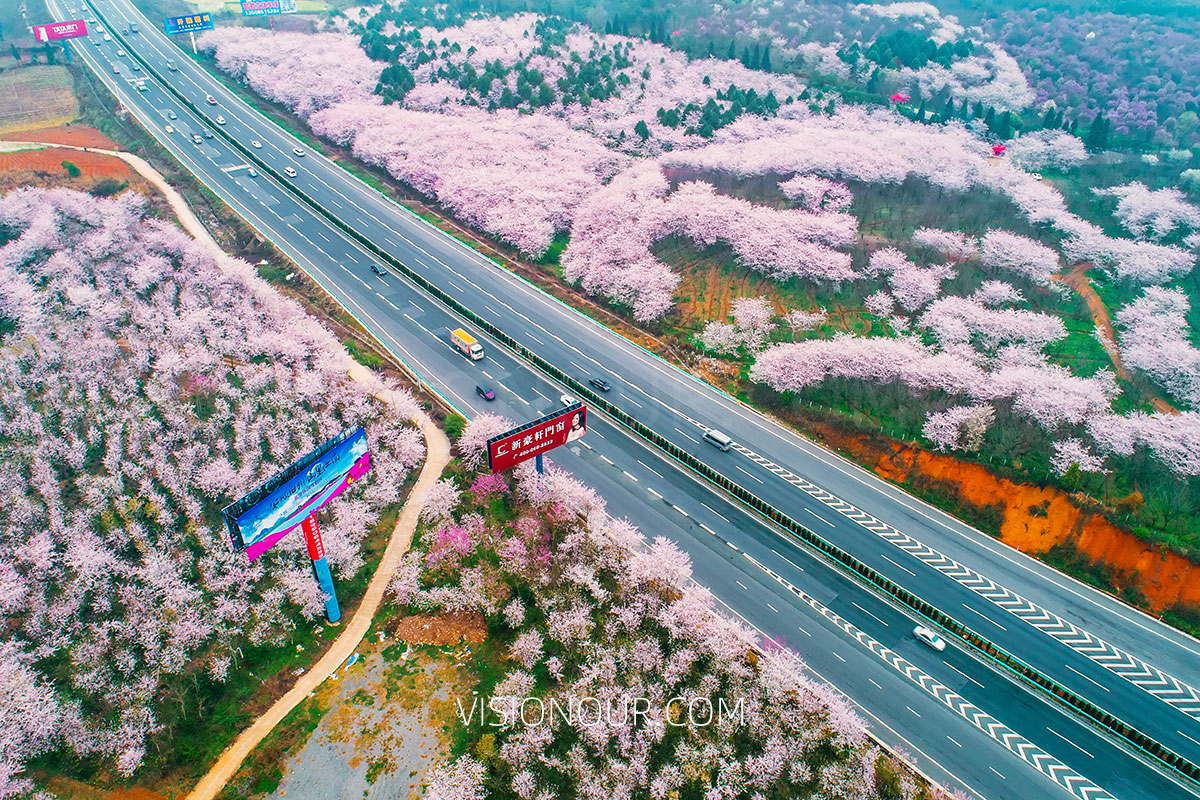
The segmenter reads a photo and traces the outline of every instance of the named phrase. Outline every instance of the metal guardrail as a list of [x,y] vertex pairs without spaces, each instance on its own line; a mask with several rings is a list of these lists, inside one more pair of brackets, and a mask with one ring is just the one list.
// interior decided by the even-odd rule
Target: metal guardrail
[[[1191,780],[1200,783],[1200,767],[1094,703],[1082,697],[906,589],[711,468],[708,464],[666,439],[520,343],[342,221],[219,126],[214,126],[218,134],[243,156],[263,170],[314,211],[364,248],[464,319],[473,324],[547,376],[565,386],[600,409],[625,428],[669,455],[673,460],[829,558],[852,577],[867,584],[943,628],[979,654],[1113,734],[1156,761]],[[126,51],[138,60],[177,100],[203,120],[208,118],[202,109],[186,98],[131,47]],[[86,0],[96,14],[108,25],[115,38],[124,39],[90,0]]]

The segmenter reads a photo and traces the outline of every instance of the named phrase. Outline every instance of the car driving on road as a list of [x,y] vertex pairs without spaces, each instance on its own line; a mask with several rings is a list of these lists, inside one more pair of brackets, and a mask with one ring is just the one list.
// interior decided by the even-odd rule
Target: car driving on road
[[305,155],[305,151],[298,147],[293,147],[292,151],[296,157],[302,157]]
[[173,120],[177,119],[177,116],[173,110],[168,110],[167,115],[168,119]]
[[257,149],[263,148],[262,142],[256,139],[251,141],[251,146]]
[[215,121],[220,125],[225,125],[226,121],[223,115],[218,115]]
[[117,52],[117,56],[120,57],[125,57],[126,55],[125,51],[122,49],[118,49]]
[[487,401],[493,401],[495,398],[495,393],[493,389],[484,385],[476,385],[476,392],[479,396]]
[[383,270],[375,263],[370,264],[370,268],[375,275],[381,275],[385,274]]
[[193,134],[191,138],[194,143],[199,144],[203,141],[201,134]]
[[249,177],[254,178],[258,177],[259,172],[258,174],[257,170],[252,167],[247,169],[247,173]]
[[217,105],[217,100],[211,95],[206,95],[206,102],[211,105]]
[[921,625],[914,627],[913,634],[917,639],[937,652],[941,652],[945,650],[947,645],[945,641],[935,632],[929,628]]
[[293,167],[288,166],[284,168],[284,172],[288,177],[293,178],[297,177],[298,173]]
[[612,388],[608,381],[600,377],[589,378],[589,384],[594,388],[602,392],[607,392]]

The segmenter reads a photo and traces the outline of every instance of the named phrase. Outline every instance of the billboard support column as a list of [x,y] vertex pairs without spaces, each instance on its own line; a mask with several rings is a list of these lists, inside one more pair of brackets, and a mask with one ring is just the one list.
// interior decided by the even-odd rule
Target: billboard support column
[[535,464],[536,470],[539,475],[544,475],[544,460],[542,454],[538,454],[535,458]]
[[304,519],[302,526],[305,537],[308,554],[313,563],[313,568],[320,587],[326,596],[326,610],[328,622],[337,623],[341,616],[330,569],[324,553],[324,549],[315,513]]
[[190,34],[191,47],[195,56],[197,53],[197,47],[196,42],[195,35],[194,31],[191,31]]

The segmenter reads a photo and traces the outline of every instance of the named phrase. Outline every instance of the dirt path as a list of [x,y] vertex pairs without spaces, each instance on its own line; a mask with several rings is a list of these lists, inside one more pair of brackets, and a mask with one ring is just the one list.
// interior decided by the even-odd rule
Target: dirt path
[[[423,415],[414,420],[420,425],[425,435],[427,456],[417,481],[407,500],[379,565],[368,586],[356,613],[320,660],[297,680],[296,684],[268,710],[257,718],[218,758],[209,771],[187,796],[185,800],[212,800],[237,771],[245,759],[271,730],[348,658],[363,639],[380,604],[395,567],[410,545],[424,497],[449,461],[450,445],[444,434],[429,418]],[[364,366],[359,368],[365,372],[373,379]]]
[[154,186],[166,199],[184,229],[194,238],[209,246],[222,256],[226,255],[215,240],[194,214],[182,196],[168,184],[163,175],[143,159],[131,153],[99,148],[49,142],[11,141],[12,144],[75,150],[101,154],[118,158],[127,163],[131,168]]
[[[349,657],[363,639],[380,604],[395,567],[410,545],[425,495],[440,476],[450,457],[450,444],[443,431],[427,416],[419,414],[412,419],[422,430],[426,444],[426,458],[415,485],[409,494],[380,562],[353,617],[319,661],[298,679],[295,685],[252,724],[224,751],[188,796],[188,800],[210,800],[216,796],[262,739]],[[89,152],[99,152],[122,159],[163,194],[185,230],[222,257],[227,256],[194,214],[182,196],[168,184],[163,176],[142,158],[129,153],[87,147]],[[368,386],[379,387],[379,380],[368,368],[356,363],[349,370],[350,377]],[[85,147],[50,143],[31,142],[27,144],[69,148],[82,151]],[[386,403],[392,400],[386,394],[377,393]]]
[[[1109,342],[1113,343],[1113,347],[1106,347],[1116,373],[1122,380],[1131,381],[1130,374],[1123,364],[1116,346],[1117,339],[1107,307],[1091,285],[1086,273],[1093,266],[1091,262],[1081,262],[1064,274],[1057,276],[1058,280],[1074,289],[1085,301],[1097,329],[1101,330]],[[1178,414],[1178,410],[1156,393],[1146,390],[1147,397],[1155,409],[1160,412]]]

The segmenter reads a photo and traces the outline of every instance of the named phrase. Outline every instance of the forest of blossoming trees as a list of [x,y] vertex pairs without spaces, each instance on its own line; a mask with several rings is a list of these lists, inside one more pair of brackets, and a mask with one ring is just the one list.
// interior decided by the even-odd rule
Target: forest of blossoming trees
[[[1154,189],[1137,181],[1097,188],[1093,196],[1111,207],[1107,225],[1092,207],[1074,206],[1040,171],[1068,175],[1091,158],[1079,138],[1049,127],[1012,140],[1007,159],[993,155],[994,131],[955,119],[940,125],[851,104],[820,106],[797,76],[768,70],[765,58],[690,58],[676,48],[528,14],[471,19],[449,13],[443,22],[386,5],[381,11],[358,10],[319,34],[276,34],[264,49],[257,31],[226,29],[204,35],[219,67],[307,119],[313,129],[438,201],[460,218],[539,259],[558,235],[568,240],[560,263],[564,278],[649,325],[674,320],[680,268],[655,254],[662,241],[687,241],[696,251],[728,253],[728,268],[771,277],[785,297],[854,296],[872,323],[871,336],[851,335],[828,325],[830,308],[743,298],[728,319],[709,320],[695,340],[704,351],[746,361],[751,379],[789,396],[798,394],[838,407],[899,409],[901,391],[925,411],[908,429],[934,447],[962,452],[986,451],[1045,469],[1034,477],[1090,471],[1097,492],[1105,474],[1137,471],[1142,479],[1114,487],[1124,493],[1165,481],[1191,486],[1200,471],[1200,335],[1187,324],[1195,297],[1181,288],[1195,271],[1200,211],[1179,188]],[[948,199],[977,195],[997,211],[996,221],[969,232],[945,230],[933,219],[885,242],[867,243],[859,194],[917,181]],[[1085,346],[1071,332],[1093,324],[1071,312],[1070,293],[1054,276],[1083,261],[1093,266],[1091,278],[1124,306],[1113,308],[1116,341],[1097,327]],[[925,3],[853,10],[864,31],[907,22],[924,26],[941,43],[964,41],[963,27]],[[939,70],[985,90],[970,50],[929,46],[927,57],[901,59],[929,92]],[[991,52],[991,102],[1019,109],[1033,95],[1008,57]],[[1120,358],[1141,380],[1176,403],[1181,415],[1153,409],[1095,355]],[[750,178],[773,186],[774,197],[745,197],[725,193]],[[1174,515],[1194,516],[1200,492],[1190,490]],[[1154,528],[1170,524],[1156,511],[1137,522]],[[887,33],[887,46],[898,53],[913,42]],[[1071,358],[1081,345],[1094,354],[1085,362]],[[859,50],[864,60],[878,59],[878,47]],[[770,97],[752,110],[745,97]]]
[[[553,700],[569,708],[570,698],[594,698],[613,707],[601,717],[580,714],[565,723],[559,715],[540,724],[532,706],[510,726],[488,727],[490,759],[476,760],[483,726],[470,726],[451,759],[428,775],[430,796],[443,798],[571,796],[583,798],[700,796],[711,797],[916,797],[918,786],[910,776],[877,773],[878,752],[867,740],[863,723],[840,695],[806,677],[794,654],[768,642],[719,613],[709,592],[691,582],[688,556],[664,537],[648,541],[626,521],[609,516],[599,496],[553,465],[542,480],[526,462],[511,479],[466,469],[445,480],[424,506],[425,526],[391,582],[391,593],[401,613],[463,611],[483,613],[500,658],[488,664],[487,677],[474,689],[503,709],[505,698],[537,697],[546,709]],[[742,704],[743,713],[706,726],[667,716],[669,698],[694,696]],[[457,444],[465,463],[479,465],[487,437],[513,423],[485,414],[470,422]],[[647,698],[646,717],[622,712],[622,698]]]
[[129,776],[171,736],[169,698],[201,681],[221,683],[241,668],[242,647],[286,642],[291,631],[322,613],[325,604],[298,537],[290,537],[252,564],[230,545],[219,509],[331,435],[351,426],[364,425],[375,457],[364,485],[341,497],[323,521],[328,559],[341,579],[353,576],[363,564],[359,545],[384,510],[397,503],[407,474],[424,456],[424,439],[408,418],[417,406],[407,392],[383,381],[369,387],[347,380],[349,358],[339,342],[294,302],[282,298],[241,261],[217,256],[172,225],[147,217],[144,198],[132,192],[107,200],[65,190],[21,189],[0,199],[0,542],[0,606],[8,627],[0,653],[0,798],[24,792],[23,763],[49,750],[99,760]]

